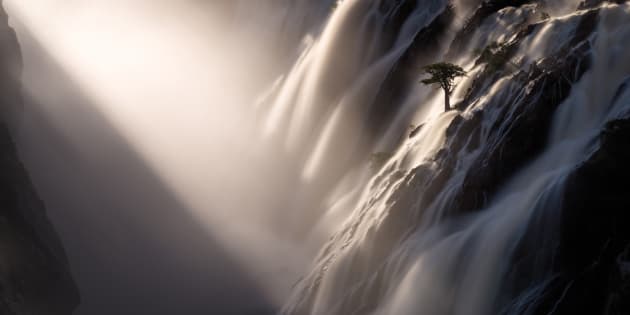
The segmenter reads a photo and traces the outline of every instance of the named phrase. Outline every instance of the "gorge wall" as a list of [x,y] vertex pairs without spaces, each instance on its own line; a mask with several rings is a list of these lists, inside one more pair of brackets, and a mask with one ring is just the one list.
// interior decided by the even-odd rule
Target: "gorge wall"
[[54,229],[48,219],[45,205],[39,197],[19,156],[15,145],[12,130],[19,127],[23,103],[21,85],[22,58],[18,41],[15,33],[9,25],[8,17],[4,10],[0,8],[0,175],[0,242],[0,314],[12,315],[33,314],[70,315],[80,302],[78,290],[72,277],[64,249]]

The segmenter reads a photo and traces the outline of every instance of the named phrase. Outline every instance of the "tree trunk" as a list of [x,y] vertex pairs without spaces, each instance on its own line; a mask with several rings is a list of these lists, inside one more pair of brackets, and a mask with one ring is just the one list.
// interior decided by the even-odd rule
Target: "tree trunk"
[[450,109],[450,96],[447,90],[444,91],[445,99],[445,112],[449,111]]

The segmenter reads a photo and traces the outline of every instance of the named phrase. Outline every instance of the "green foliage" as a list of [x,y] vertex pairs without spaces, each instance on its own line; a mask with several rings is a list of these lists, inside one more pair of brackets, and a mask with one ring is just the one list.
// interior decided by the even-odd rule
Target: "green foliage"
[[373,153],[370,157],[370,169],[374,172],[376,172],[382,168],[388,160],[392,157],[392,153],[386,152],[375,152],[377,153]]

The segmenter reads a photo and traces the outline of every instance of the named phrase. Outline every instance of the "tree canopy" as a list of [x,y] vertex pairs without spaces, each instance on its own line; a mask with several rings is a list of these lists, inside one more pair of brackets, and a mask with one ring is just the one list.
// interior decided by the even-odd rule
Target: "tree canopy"
[[445,93],[445,110],[450,110],[449,98],[454,88],[454,79],[458,77],[465,76],[467,73],[464,69],[457,65],[445,62],[440,62],[438,63],[428,65],[422,68],[425,73],[430,75],[430,78],[421,80],[422,83],[428,85],[435,84],[439,84]]

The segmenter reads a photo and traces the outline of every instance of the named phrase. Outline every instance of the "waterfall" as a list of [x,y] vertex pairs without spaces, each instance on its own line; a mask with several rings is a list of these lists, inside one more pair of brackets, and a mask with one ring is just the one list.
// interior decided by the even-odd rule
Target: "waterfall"
[[[626,314],[630,308],[630,233],[626,182],[630,174],[630,59],[630,2],[619,0],[234,0],[40,1],[8,0],[7,6],[23,50],[25,107],[22,124],[16,128],[17,147],[63,241],[83,298],[78,314],[264,314],[275,312],[286,315],[453,315]],[[455,63],[468,73],[454,81],[454,90],[446,95],[452,110],[444,111],[444,91],[422,84],[424,66],[439,62]]]
[[[365,167],[362,174],[338,185],[338,191],[331,193],[324,213],[343,212],[333,216],[330,240],[323,246],[309,273],[295,285],[294,293],[283,309],[284,314],[531,314],[560,275],[554,271],[554,260],[558,253],[565,187],[572,174],[599,149],[599,135],[609,121],[626,117],[630,109],[630,93],[624,88],[630,72],[630,65],[624,57],[630,54],[630,4],[610,4],[580,9],[574,1],[548,7],[551,16],[543,16],[544,3],[498,8],[475,26],[473,18],[462,24],[468,14],[483,14],[473,10],[457,10],[450,32],[440,35],[447,42],[455,39],[446,58],[447,45],[438,45],[437,54],[424,62],[449,58],[471,70],[454,93],[459,110],[439,114],[441,96],[420,85],[409,88],[403,97],[386,99],[394,113],[380,134],[368,135],[365,123],[389,77],[420,34],[448,8],[443,1],[344,1],[331,17],[321,34],[308,40],[292,71],[277,87],[263,130],[278,137],[286,151],[297,156],[304,184],[319,176],[340,180],[326,171],[349,160],[365,162],[365,155],[383,149],[394,150],[386,164],[374,175]],[[477,49],[495,42],[505,43],[510,49],[510,63],[495,71],[479,62]],[[385,45],[386,22],[400,6],[411,3],[418,5],[402,21],[394,40]],[[418,131],[407,137],[401,117],[421,123]],[[465,42],[452,34],[460,27],[472,29]],[[525,274],[528,280],[517,282],[519,274]],[[389,4],[395,7],[390,11],[381,11]],[[521,149],[514,139],[524,140]]]
[[[339,215],[324,211],[330,204],[336,202],[335,198],[328,198],[333,192],[333,187],[347,199],[354,199],[360,190],[347,187],[357,185],[365,175],[363,170],[357,170],[350,165],[362,165],[367,161],[371,150],[391,145],[377,144],[383,138],[374,134],[374,117],[378,117],[379,109],[374,105],[389,77],[394,75],[399,62],[411,51],[414,40],[420,32],[439,20],[450,10],[445,1],[351,1],[340,1],[333,7],[322,30],[309,33],[302,42],[302,51],[291,70],[277,81],[259,102],[258,108],[264,142],[285,160],[292,161],[286,166],[293,177],[291,187],[296,187],[295,198],[289,207],[298,207],[302,209],[291,213],[291,224],[301,226],[307,222],[322,220],[319,225],[331,229],[330,225]],[[424,56],[430,53],[415,52]],[[396,108],[386,110],[395,113]],[[324,199],[324,205],[318,205]]]

